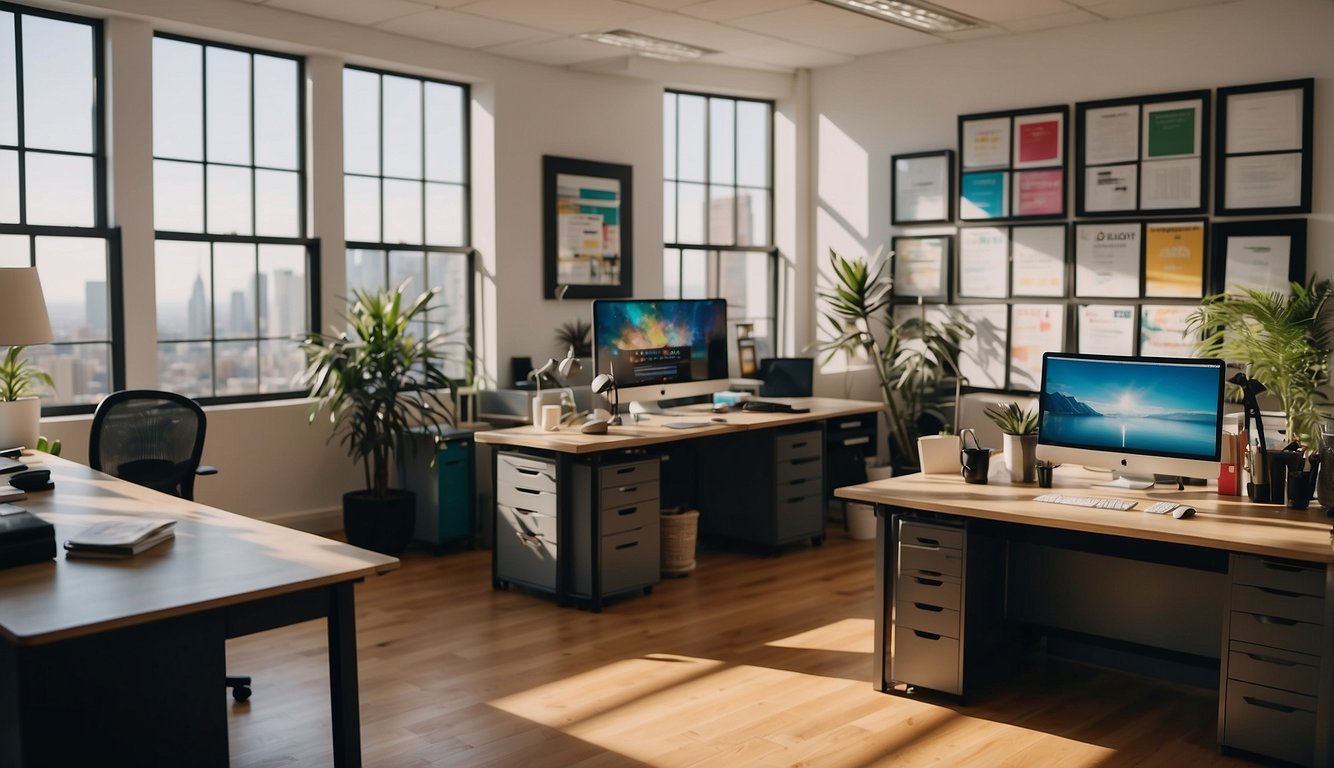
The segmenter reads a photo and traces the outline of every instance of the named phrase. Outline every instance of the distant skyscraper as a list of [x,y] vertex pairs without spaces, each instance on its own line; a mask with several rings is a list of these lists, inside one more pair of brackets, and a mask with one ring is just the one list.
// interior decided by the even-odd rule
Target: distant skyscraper
[[292,270],[282,269],[274,272],[273,279],[271,318],[271,335],[277,337],[286,337],[306,331],[305,303],[305,286],[304,279]]
[[245,291],[241,290],[234,290],[230,295],[228,329],[234,333],[251,334],[255,332],[253,315]]
[[208,303],[202,275],[197,275],[188,304],[187,326],[188,338],[195,339],[208,338],[210,334]]
[[85,285],[85,304],[86,316],[85,323],[92,338],[99,339],[106,339],[107,331],[108,310],[107,295],[107,285],[105,281],[87,281]]

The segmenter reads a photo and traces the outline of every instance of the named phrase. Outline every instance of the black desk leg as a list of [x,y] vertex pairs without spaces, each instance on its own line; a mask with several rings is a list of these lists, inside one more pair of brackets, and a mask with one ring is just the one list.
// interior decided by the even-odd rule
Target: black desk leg
[[334,764],[337,768],[361,768],[361,743],[359,725],[359,702],[353,582],[335,584],[331,589],[329,612],[327,621]]

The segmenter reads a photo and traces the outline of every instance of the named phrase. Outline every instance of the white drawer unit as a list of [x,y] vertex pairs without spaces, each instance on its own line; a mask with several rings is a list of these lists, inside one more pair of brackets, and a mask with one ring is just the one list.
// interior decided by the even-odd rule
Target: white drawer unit
[[1220,698],[1220,742],[1224,746],[1302,765],[1314,764],[1320,671],[1325,651],[1324,590],[1326,574],[1324,566],[1269,559],[1257,556],[1234,554],[1230,558],[1230,608],[1224,641],[1223,680],[1224,690]]
[[523,454],[501,451],[496,456],[496,496],[494,576],[498,582],[515,583],[552,592],[557,588],[558,528],[555,461]]

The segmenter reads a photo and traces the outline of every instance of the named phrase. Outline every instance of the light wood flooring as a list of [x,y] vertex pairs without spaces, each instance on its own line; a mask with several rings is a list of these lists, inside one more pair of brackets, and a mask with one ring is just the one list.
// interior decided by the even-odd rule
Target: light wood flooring
[[[793,547],[777,558],[729,551],[703,551],[694,574],[660,583],[652,595],[613,602],[601,614],[558,608],[545,596],[491,590],[489,550],[452,552],[440,557],[410,551],[400,570],[357,586],[363,758],[367,767],[488,766],[684,767],[689,766],[1188,766],[1248,764],[1215,751],[1215,692],[1152,681],[1067,662],[1046,662],[965,707],[937,700],[877,693],[871,685],[873,542],[852,541],[833,527],[825,547]],[[255,676],[254,697],[248,704],[230,704],[231,761],[234,766],[327,766],[331,762],[324,624],[316,621],[229,642],[228,671]]]

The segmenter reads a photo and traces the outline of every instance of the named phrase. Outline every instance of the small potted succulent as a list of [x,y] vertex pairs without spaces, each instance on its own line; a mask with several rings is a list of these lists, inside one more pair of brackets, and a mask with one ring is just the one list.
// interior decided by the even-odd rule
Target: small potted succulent
[[1032,409],[1024,410],[1015,402],[997,404],[987,407],[985,414],[1003,431],[1003,452],[1010,470],[1011,481],[1015,483],[1030,483],[1036,480],[1036,451],[1038,428],[1038,414]]

